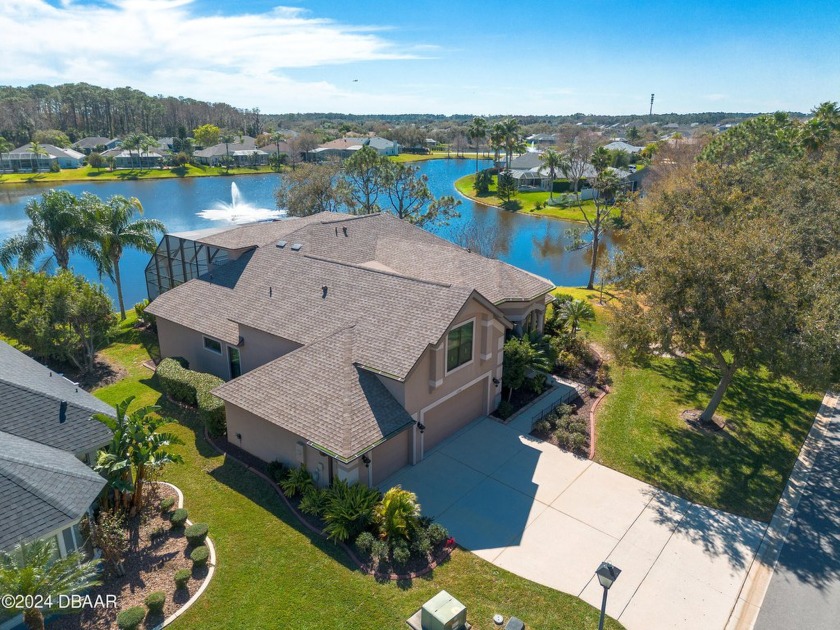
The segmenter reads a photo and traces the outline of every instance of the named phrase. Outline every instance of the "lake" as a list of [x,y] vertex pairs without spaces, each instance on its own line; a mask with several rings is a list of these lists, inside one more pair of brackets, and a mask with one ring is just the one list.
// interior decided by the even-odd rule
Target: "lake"
[[[464,200],[458,210],[461,216],[449,225],[432,231],[451,239],[471,222],[492,241],[494,255],[504,261],[550,279],[557,285],[584,285],[589,277],[589,250],[565,251],[571,239],[565,234],[566,230],[580,225],[550,218],[509,212]],[[162,220],[170,233],[229,224],[197,215],[231,200],[231,184],[235,182],[244,202],[256,208],[274,209],[274,192],[281,174],[244,175],[244,176],[110,182],[76,182],[52,187],[65,189],[77,195],[87,191],[105,198],[114,195],[135,196],[141,201],[147,217]],[[28,223],[24,211],[27,202],[51,187],[43,185],[0,185],[0,240],[23,231]],[[475,170],[474,160],[433,160],[417,163],[422,173],[428,176],[430,188],[435,196],[458,195],[453,186],[455,180]],[[143,272],[149,255],[128,249],[123,255],[121,266],[125,303],[129,307],[147,296]],[[93,265],[79,255],[70,259],[73,270],[94,280],[98,279]],[[106,289],[115,298],[115,289],[106,277],[102,279]],[[606,248],[612,244],[607,237]]]

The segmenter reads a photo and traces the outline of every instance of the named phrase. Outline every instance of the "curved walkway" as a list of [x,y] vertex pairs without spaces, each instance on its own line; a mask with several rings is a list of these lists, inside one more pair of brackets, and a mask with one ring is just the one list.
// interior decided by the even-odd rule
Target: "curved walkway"
[[479,419],[428,454],[420,464],[403,469],[382,483],[382,487],[399,484],[417,494],[425,512],[447,526],[459,544],[494,564],[526,578],[579,597],[600,608],[602,592],[593,571],[606,559],[623,570],[609,594],[607,612],[630,630],[676,629],[723,630],[767,525],[691,503],[587,459],[577,457],[528,435],[532,419],[525,413],[506,426],[490,418]]

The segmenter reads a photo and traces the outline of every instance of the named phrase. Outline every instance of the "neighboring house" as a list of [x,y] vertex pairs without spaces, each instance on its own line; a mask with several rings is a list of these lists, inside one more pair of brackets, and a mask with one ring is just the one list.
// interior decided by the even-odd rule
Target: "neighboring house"
[[87,513],[105,485],[105,479],[91,470],[97,451],[106,446],[112,438],[111,430],[92,416],[99,413],[113,416],[114,410],[71,382],[3,342],[0,342],[0,491],[0,550],[8,550],[23,541],[55,537],[60,555],[64,556],[81,546],[82,542],[78,527],[79,520]]
[[[516,182],[518,190],[534,190],[549,191],[553,183],[548,171],[544,167],[540,157],[542,152],[527,152],[512,159],[510,166],[511,174]],[[558,172],[556,176],[561,178],[562,174]]]
[[306,154],[307,161],[323,161],[329,159],[346,159],[365,146],[373,147],[380,155],[391,156],[398,155],[400,151],[400,144],[377,136],[370,137],[350,137],[340,138],[323,144]]
[[87,155],[95,151],[101,152],[116,148],[121,144],[120,138],[94,137],[86,137],[73,144],[72,148]]
[[226,145],[222,143],[194,152],[193,158],[197,163],[212,166],[224,165],[228,154],[232,161],[232,165],[238,166],[255,165],[264,165],[268,163],[269,152],[256,147],[256,140],[249,136],[236,136],[235,141]]
[[229,381],[214,392],[225,401],[228,441],[265,461],[281,460],[291,466],[304,465],[323,486],[335,478],[375,485],[403,466],[421,461],[430,449],[477,418],[494,411],[500,400],[504,340],[508,331],[541,330],[551,282],[500,261],[482,257],[385,213],[360,216],[324,212],[308,217],[165,236],[146,269],[150,313],[156,316],[162,357],[183,356],[192,369],[213,373]]
[[644,148],[644,147],[635,146],[623,141],[615,141],[603,146],[603,148],[611,151],[614,150],[618,150],[633,154],[641,152]]
[[113,158],[115,169],[124,169],[141,168],[146,169],[162,167],[164,159],[161,154],[153,151],[149,152],[144,152],[137,150],[130,150],[119,148],[115,148],[102,153],[101,155],[106,158]]
[[43,153],[36,155],[32,150],[32,143],[14,149],[10,152],[0,154],[0,171],[35,171],[50,170],[54,162],[60,169],[73,169],[81,167],[85,156],[84,154],[69,148],[64,149],[48,144],[39,145]]
[[552,134],[547,134],[542,133],[538,134],[529,135],[525,140],[530,143],[537,144],[551,145],[556,144],[557,140],[556,135]]

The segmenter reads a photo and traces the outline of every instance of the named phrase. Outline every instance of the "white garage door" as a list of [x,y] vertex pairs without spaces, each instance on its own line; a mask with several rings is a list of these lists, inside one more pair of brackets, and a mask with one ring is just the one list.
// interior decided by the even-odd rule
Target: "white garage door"
[[426,428],[424,434],[424,451],[427,452],[442,441],[468,424],[472,421],[486,413],[485,403],[486,399],[486,378],[482,380],[424,413],[423,422]]

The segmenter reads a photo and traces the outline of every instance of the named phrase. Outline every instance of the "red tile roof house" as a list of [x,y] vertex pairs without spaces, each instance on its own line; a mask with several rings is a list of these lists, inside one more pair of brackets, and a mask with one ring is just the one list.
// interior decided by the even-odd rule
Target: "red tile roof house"
[[435,445],[476,419],[493,411],[500,401],[504,338],[509,329],[542,328],[551,282],[500,261],[482,257],[385,213],[362,216],[325,212],[310,217],[164,236],[146,269],[150,313],[156,315],[161,355],[186,357],[192,369],[213,373],[229,381],[214,391],[226,403],[227,440],[264,460],[306,466],[323,486],[337,478],[376,485],[403,466],[419,462]]

